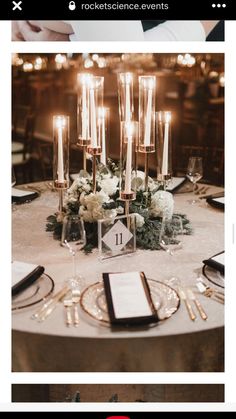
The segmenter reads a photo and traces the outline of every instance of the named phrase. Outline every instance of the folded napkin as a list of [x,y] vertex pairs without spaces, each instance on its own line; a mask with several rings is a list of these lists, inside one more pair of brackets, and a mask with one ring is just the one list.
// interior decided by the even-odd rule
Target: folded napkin
[[44,272],[44,267],[37,265],[25,263],[24,262],[14,261],[12,264],[12,296],[14,296],[25,290],[28,287],[34,283]]
[[173,177],[171,181],[169,186],[167,187],[167,191],[171,192],[175,192],[185,183],[186,179],[186,177]]
[[204,264],[217,270],[222,274],[224,274],[225,266],[224,255],[225,257],[225,251],[221,252],[216,255],[215,255],[208,259],[204,260],[203,261]]
[[23,203],[27,201],[30,201],[38,197],[39,196],[38,192],[34,191],[31,191],[21,190],[17,188],[12,188],[12,193],[11,191],[12,198],[12,202],[19,203]]
[[225,203],[225,198],[223,194],[223,192],[221,196],[218,195],[216,196],[213,195],[209,197],[206,199],[207,203],[217,208],[224,209]]

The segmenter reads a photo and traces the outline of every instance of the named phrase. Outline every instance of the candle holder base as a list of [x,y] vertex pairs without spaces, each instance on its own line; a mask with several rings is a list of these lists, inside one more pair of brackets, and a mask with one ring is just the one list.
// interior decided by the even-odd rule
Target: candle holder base
[[127,192],[120,192],[120,200],[125,201],[131,201],[136,199],[136,195],[135,192],[125,193]]
[[68,181],[60,182],[57,180],[55,180],[54,183],[54,188],[58,190],[64,190],[68,189],[69,185],[69,182]]
[[87,152],[93,156],[100,155],[101,155],[102,151],[102,148],[100,147],[95,148],[91,147],[88,147],[87,150]]
[[166,175],[158,174],[157,177],[157,181],[161,182],[166,181],[170,181],[172,177],[171,174]]
[[89,147],[91,145],[91,141],[92,140],[88,139],[79,138],[77,143],[75,144],[79,147]]
[[146,152],[145,155],[145,192],[148,192],[148,186],[149,170],[149,153]]
[[64,217],[65,211],[64,207],[63,206],[63,202],[64,192],[65,188],[57,188],[58,192],[59,200],[58,209],[57,216],[57,220],[58,222],[62,222]]
[[139,152],[142,153],[154,153],[155,151],[155,146],[153,145],[149,146],[139,145]]

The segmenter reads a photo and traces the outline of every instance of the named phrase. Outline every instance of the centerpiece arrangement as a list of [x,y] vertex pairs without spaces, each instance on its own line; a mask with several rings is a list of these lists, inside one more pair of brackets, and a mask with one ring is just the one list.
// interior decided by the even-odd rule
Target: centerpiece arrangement
[[[69,122],[68,117],[61,115],[54,116],[54,186],[59,192],[59,208],[57,213],[48,217],[47,230],[53,232],[55,238],[60,240],[63,216],[73,214],[79,214],[85,225],[87,241],[84,251],[88,252],[98,246],[98,220],[112,220],[122,215],[135,214],[137,247],[148,249],[160,249],[160,235],[164,222],[165,236],[170,239],[168,244],[177,242],[176,236],[180,231],[180,218],[183,226],[181,233],[190,234],[191,230],[188,219],[182,214],[174,214],[174,202],[172,194],[166,190],[171,180],[171,113],[166,111],[160,112],[155,112],[155,104],[156,80],[155,76],[139,76],[139,120],[134,122],[133,73],[119,73],[118,78],[118,88],[120,123],[120,158],[118,162],[112,161],[107,155],[106,145],[108,138],[107,122],[109,110],[103,106],[104,77],[95,77],[90,74],[78,74],[78,145],[83,151],[83,168],[76,177],[73,183],[69,188]],[[149,176],[149,157],[150,153],[155,153],[157,162],[157,174],[155,179]],[[144,171],[139,170],[139,155],[144,155],[145,167]],[[92,173],[87,172],[87,158],[92,159]]]

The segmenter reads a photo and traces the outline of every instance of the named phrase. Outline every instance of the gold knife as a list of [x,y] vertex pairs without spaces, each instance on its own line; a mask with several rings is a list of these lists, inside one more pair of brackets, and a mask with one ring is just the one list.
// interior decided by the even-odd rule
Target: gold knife
[[56,305],[60,300],[62,298],[66,295],[69,290],[69,286],[67,285],[66,285],[51,298],[46,302],[43,305],[40,309],[33,314],[31,318],[39,321],[43,321],[53,311],[56,306]]
[[180,298],[185,302],[185,305],[188,312],[189,316],[192,321],[195,321],[196,317],[196,316],[192,307],[187,298],[186,294],[184,290],[180,288],[178,288]]
[[190,300],[194,301],[195,304],[199,312],[201,317],[203,320],[207,320],[208,318],[208,317],[203,308],[201,304],[197,298],[196,297],[194,293],[191,289],[188,289],[187,292],[188,296]]

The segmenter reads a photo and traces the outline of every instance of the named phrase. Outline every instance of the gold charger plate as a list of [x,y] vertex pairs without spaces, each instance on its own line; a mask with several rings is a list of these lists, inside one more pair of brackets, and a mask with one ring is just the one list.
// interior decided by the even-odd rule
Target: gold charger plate
[[[170,317],[178,310],[180,302],[179,296],[175,290],[162,282],[151,279],[147,279],[151,294],[153,302],[158,314],[159,319],[162,320],[166,319]],[[109,324],[110,322],[107,307],[106,299],[104,289],[103,282],[98,282],[91,285],[84,290],[82,294],[80,303],[82,308],[89,316],[98,321]]]
[[22,292],[18,294],[12,298],[12,311],[23,309],[30,307],[41,302],[47,298],[53,292],[54,288],[54,282],[52,278],[48,275],[43,273],[32,285],[28,287]]

